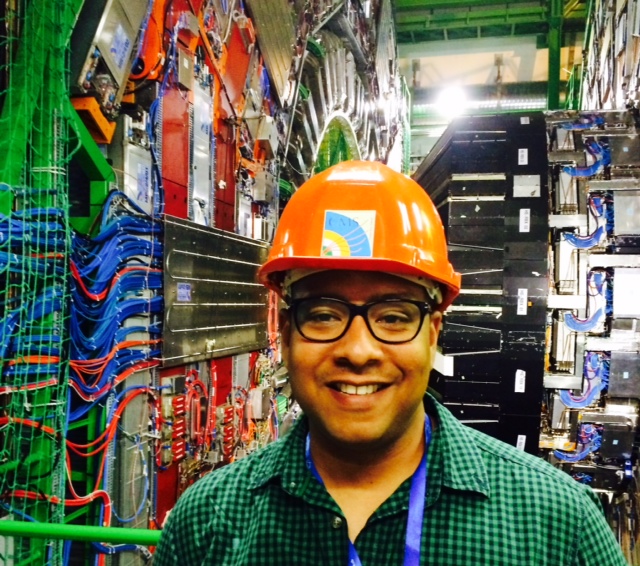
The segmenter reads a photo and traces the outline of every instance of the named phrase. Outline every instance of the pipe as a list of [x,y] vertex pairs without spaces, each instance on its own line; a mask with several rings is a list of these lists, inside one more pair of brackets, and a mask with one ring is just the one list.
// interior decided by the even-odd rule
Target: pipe
[[90,542],[99,542],[117,544],[134,544],[146,546],[153,546],[157,545],[162,531],[145,529],[104,527],[30,522],[1,520],[0,525],[0,536],[14,536],[44,539],[57,539]]

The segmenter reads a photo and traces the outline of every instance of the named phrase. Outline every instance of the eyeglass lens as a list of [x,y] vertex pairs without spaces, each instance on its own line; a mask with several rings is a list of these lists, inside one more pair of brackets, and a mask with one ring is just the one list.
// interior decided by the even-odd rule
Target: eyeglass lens
[[306,339],[316,341],[331,341],[339,339],[347,330],[354,316],[359,314],[363,316],[370,331],[376,339],[391,343],[399,343],[412,340],[420,330],[424,317],[427,311],[426,304],[418,301],[400,300],[395,299],[378,301],[359,306],[338,299],[324,298],[309,298],[294,301],[295,322],[299,331]]

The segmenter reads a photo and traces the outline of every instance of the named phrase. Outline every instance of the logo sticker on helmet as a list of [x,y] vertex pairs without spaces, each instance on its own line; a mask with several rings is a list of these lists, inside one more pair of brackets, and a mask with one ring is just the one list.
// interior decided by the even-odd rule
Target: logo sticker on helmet
[[328,257],[373,257],[373,243],[376,211],[372,210],[354,211],[335,211],[327,210],[325,214],[323,231],[321,256]]

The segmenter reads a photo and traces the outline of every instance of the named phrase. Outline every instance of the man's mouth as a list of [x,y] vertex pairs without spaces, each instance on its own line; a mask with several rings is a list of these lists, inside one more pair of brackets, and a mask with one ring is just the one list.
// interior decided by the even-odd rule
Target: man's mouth
[[375,393],[384,387],[380,384],[371,384],[358,386],[350,384],[342,383],[338,383],[332,387],[340,392],[349,395],[369,395]]

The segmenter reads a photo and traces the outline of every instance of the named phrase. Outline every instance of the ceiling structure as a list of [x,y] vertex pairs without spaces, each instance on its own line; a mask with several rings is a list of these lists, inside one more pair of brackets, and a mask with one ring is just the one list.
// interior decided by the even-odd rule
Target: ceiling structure
[[569,34],[584,31],[587,13],[586,0],[512,0],[506,3],[494,0],[393,0],[398,45],[445,41],[499,37],[536,36],[539,46],[549,48],[548,108],[558,108],[560,99],[560,51],[565,43],[564,38]]
[[[411,89],[415,116],[421,115],[425,103],[432,102],[438,81],[434,80],[426,87],[415,80],[415,76],[434,51],[448,51],[466,59],[456,59],[452,66],[459,67],[460,74],[471,56],[477,56],[478,45],[495,41],[496,65],[501,63],[500,48],[506,43],[528,42],[533,52],[544,53],[545,65],[544,80],[517,79],[498,85],[503,96],[514,94],[516,99],[534,95],[548,109],[562,108],[568,75],[565,71],[567,64],[566,50],[562,66],[561,53],[563,47],[571,46],[574,52],[571,60],[581,62],[581,39],[586,23],[589,0],[511,0],[507,2],[496,0],[392,0],[394,11],[396,35],[400,57],[406,57],[405,76]],[[484,93],[495,98],[496,84],[486,80],[473,85],[474,96],[482,97]],[[407,74],[408,68],[412,68],[414,79]],[[415,125],[419,128],[426,124],[416,120]],[[434,124],[433,115],[428,122]],[[469,49],[468,54],[464,53],[465,48]]]
[[397,38],[398,43],[413,43],[487,37],[533,35],[546,36],[559,26],[565,29],[583,30],[586,16],[586,6],[584,1],[576,0],[563,1],[559,0],[512,0],[508,2],[499,2],[495,0],[394,0]]

